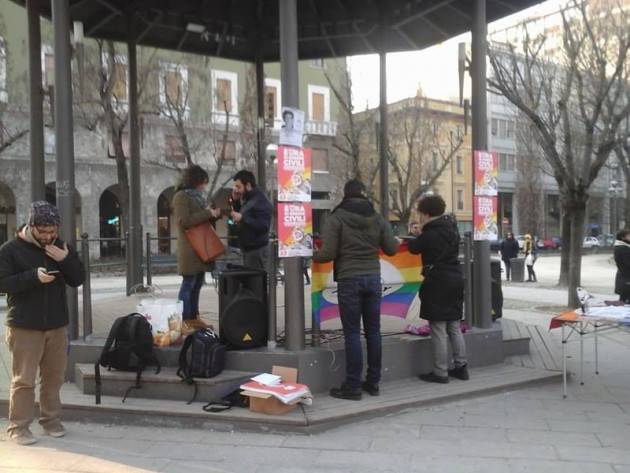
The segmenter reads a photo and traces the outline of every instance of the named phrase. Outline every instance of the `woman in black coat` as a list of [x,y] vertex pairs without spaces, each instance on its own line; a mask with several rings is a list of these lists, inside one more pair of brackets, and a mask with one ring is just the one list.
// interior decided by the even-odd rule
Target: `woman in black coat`
[[616,240],[614,244],[614,257],[617,268],[617,271],[615,281],[615,293],[620,295],[620,300],[627,304],[630,304],[630,229],[623,229],[618,232],[616,236]]
[[[418,209],[420,216],[421,234],[409,242],[409,251],[415,254],[422,253],[424,279],[419,294],[421,304],[420,317],[428,321],[431,327],[434,367],[431,373],[420,375],[420,379],[428,382],[449,383],[449,375],[464,380],[469,379],[467,364],[465,343],[460,328],[460,323],[463,313],[463,303],[464,281],[458,258],[460,237],[455,220],[450,216],[444,215],[445,203],[441,196],[432,195],[422,198],[418,204]],[[449,370],[448,349],[449,339],[451,344],[453,355],[453,368]]]

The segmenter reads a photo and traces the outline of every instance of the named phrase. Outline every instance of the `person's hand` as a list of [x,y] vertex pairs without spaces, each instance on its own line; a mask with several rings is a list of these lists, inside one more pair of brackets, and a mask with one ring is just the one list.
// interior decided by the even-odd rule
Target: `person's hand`
[[54,275],[50,275],[46,273],[46,269],[40,266],[37,270],[37,274],[39,281],[43,284],[47,284],[52,282],[56,279]]
[[212,217],[216,219],[219,219],[221,216],[221,209],[217,208],[214,209],[210,208],[209,210]]
[[67,245],[64,241],[64,248],[59,248],[54,245],[46,245],[45,250],[46,254],[55,261],[60,262],[64,260],[68,256],[69,252]]
[[239,223],[242,219],[242,214],[238,212],[234,211],[231,212],[231,216],[232,220],[236,223]]

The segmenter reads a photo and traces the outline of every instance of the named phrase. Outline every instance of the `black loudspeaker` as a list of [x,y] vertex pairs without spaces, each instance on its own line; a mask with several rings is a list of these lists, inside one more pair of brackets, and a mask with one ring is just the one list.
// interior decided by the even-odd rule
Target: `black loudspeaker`
[[266,272],[244,267],[232,267],[222,272],[219,281],[219,324],[221,341],[230,348],[243,349],[258,347],[266,344],[268,329],[267,287],[267,277]]
[[[490,263],[491,285],[491,299],[492,317],[493,321],[502,317],[503,299],[501,280],[501,261],[493,259],[492,258]],[[461,265],[461,269],[464,274],[464,278],[466,278],[463,261],[460,261]],[[474,262],[472,262],[470,271],[474,273]],[[473,305],[474,303],[474,291],[473,293]]]

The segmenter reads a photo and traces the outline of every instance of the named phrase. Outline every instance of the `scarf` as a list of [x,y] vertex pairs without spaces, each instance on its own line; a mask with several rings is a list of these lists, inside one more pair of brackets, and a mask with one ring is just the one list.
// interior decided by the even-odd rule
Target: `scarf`
[[625,246],[630,247],[630,243],[627,242],[622,240],[615,240],[614,245],[615,247],[620,246]]
[[184,191],[201,209],[205,209],[207,207],[208,203],[207,197],[200,191],[196,189],[184,189]]
[[32,227],[28,225],[25,225],[23,229],[20,231],[19,236],[21,239],[36,246],[40,248],[42,248],[41,244],[35,238],[32,233]]

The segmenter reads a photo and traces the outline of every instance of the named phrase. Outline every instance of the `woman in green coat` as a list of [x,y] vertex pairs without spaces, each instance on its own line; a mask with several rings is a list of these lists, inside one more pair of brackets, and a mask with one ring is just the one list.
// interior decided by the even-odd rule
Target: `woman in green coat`
[[193,320],[199,318],[199,299],[201,288],[204,283],[205,272],[210,269],[210,265],[202,262],[191,246],[185,234],[186,229],[207,222],[213,222],[221,216],[220,209],[213,209],[208,205],[206,191],[209,180],[207,172],[197,165],[193,165],[184,171],[181,182],[177,188],[173,200],[173,209],[177,230],[177,254],[178,272],[183,278],[178,297],[183,303],[183,320]]

